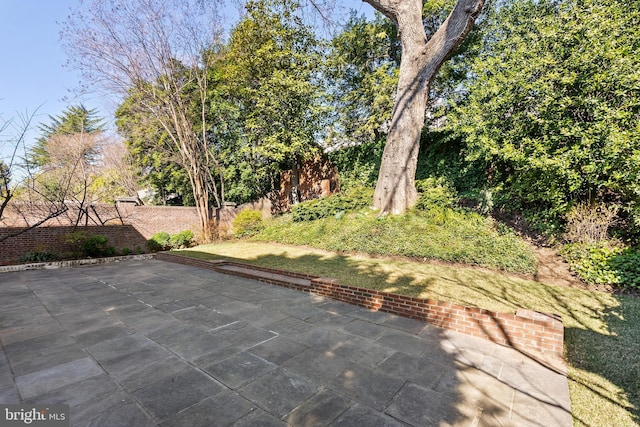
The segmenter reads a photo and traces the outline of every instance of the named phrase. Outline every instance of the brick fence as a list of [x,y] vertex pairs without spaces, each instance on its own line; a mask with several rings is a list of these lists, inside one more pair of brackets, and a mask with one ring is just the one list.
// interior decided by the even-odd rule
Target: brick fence
[[85,232],[87,236],[102,235],[108,239],[108,244],[114,246],[120,253],[124,247],[134,252],[141,250],[148,251],[147,240],[154,234],[163,230],[172,235],[184,230],[192,230],[197,237],[199,229],[197,211],[192,207],[152,206],[138,206],[134,204],[98,204],[90,206],[82,211],[76,205],[70,204],[66,212],[47,221],[43,225],[2,241],[5,236],[17,234],[47,216],[47,205],[40,205],[12,203],[7,208],[0,223],[0,265],[17,264],[21,257],[30,252],[48,251],[60,256],[71,251],[64,238],[71,232]]
[[[316,277],[311,275],[287,272],[279,270],[247,265],[224,260],[218,261],[206,261],[165,253],[158,253],[156,259],[205,268],[227,274],[233,274],[330,298],[374,310],[386,312],[409,318],[425,321],[436,326],[464,334],[489,340],[496,343],[526,351],[533,351],[552,354],[561,357],[563,353],[564,329],[561,319],[556,315],[520,310],[515,314],[494,312],[478,308],[466,307],[451,303],[405,296],[381,291],[353,287],[339,284],[336,279]],[[280,278],[270,278],[247,272],[248,269],[280,276]],[[236,270],[228,269],[229,266],[241,267]],[[309,279],[305,283],[294,279]],[[287,275],[293,280],[286,280]]]
[[[49,251],[59,255],[69,252],[73,249],[64,241],[71,232],[84,232],[89,237],[95,235],[102,235],[108,239],[108,245],[112,245],[120,254],[125,247],[133,252],[147,251],[147,239],[142,235],[132,225],[112,225],[110,226],[96,226],[82,227],[62,226],[34,228],[0,243],[0,265],[6,265],[16,263],[25,253],[34,252]],[[0,229],[0,238],[23,230],[23,228],[8,227]]]

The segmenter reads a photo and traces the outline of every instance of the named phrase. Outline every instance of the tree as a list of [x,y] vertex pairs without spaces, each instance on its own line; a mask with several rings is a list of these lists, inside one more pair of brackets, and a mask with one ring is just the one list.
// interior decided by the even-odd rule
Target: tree
[[322,94],[319,83],[317,70],[322,62],[318,44],[312,28],[304,24],[300,15],[300,3],[294,0],[260,0],[246,2],[247,14],[233,30],[225,58],[227,65],[225,76],[229,86],[231,98],[238,108],[238,120],[241,132],[237,147],[247,166],[251,167],[249,176],[253,181],[253,194],[263,195],[269,184],[274,188],[274,176],[281,166],[293,167],[294,173],[294,188],[298,163],[318,151],[317,140],[323,117],[323,113],[320,102]]
[[452,52],[460,45],[472,27],[484,4],[485,0],[458,0],[448,16],[432,36],[428,37],[425,29],[423,15],[423,2],[400,0],[363,0],[392,20],[397,28],[402,50],[396,97],[374,197],[374,206],[380,209],[382,213],[400,213],[414,205],[417,199],[417,192],[415,186],[415,175],[421,134],[424,124],[430,85],[439,69]]
[[[4,120],[0,118],[0,131],[2,148],[9,144],[11,154],[8,161],[0,160],[0,222],[6,219],[6,212],[9,207],[15,208],[13,201],[24,196],[24,189],[31,181],[27,178],[31,172],[29,164],[21,164],[19,154],[20,150],[26,154],[25,143],[25,136],[30,128],[33,115],[22,117],[22,125],[15,125],[13,120]],[[67,212],[68,208],[64,203],[60,204],[55,200],[48,200],[38,207],[31,203],[26,209],[32,214],[25,218],[26,227],[19,228],[15,231],[7,234],[0,238],[0,242],[16,237],[53,219]],[[22,175],[27,177],[23,183]],[[22,177],[16,181],[16,175]],[[3,134],[8,131],[8,135]]]
[[[210,239],[209,222],[212,212],[209,199],[214,199],[217,206],[221,206],[224,198],[223,191],[218,192],[222,177],[218,161],[210,147],[207,132],[209,126],[204,123],[207,118],[208,72],[211,56],[206,54],[216,43],[219,30],[216,2],[204,2],[196,0],[168,0],[160,2],[152,0],[137,0],[124,3],[116,0],[94,0],[80,5],[64,24],[63,39],[72,65],[82,72],[86,80],[127,97],[136,97],[136,103],[131,107],[143,112],[161,128],[177,155],[177,161],[186,172],[190,182],[204,242]],[[204,124],[197,126],[193,116],[193,95],[197,100],[196,104],[200,107],[198,114]],[[216,168],[218,181],[213,177]]]
[[458,102],[448,119],[450,127],[465,139],[470,159],[484,159],[489,163],[491,184],[502,189],[501,196],[510,210],[528,211],[532,215],[556,221],[574,205],[580,203],[617,203],[634,212],[640,199],[640,129],[637,124],[640,113],[640,58],[635,50],[640,43],[640,8],[635,1],[606,2],[587,0],[579,2],[518,0],[497,10],[491,15],[483,32],[478,56],[470,62],[465,96]]
[[400,47],[396,38],[396,29],[390,21],[378,13],[371,23],[364,16],[360,17],[352,14],[342,31],[331,40],[329,53],[325,66],[325,72],[331,88],[329,96],[334,112],[331,122],[331,130],[326,144],[336,148],[379,141],[385,138],[391,115],[398,78],[398,68],[400,61]]
[[47,149],[47,145],[52,138],[62,135],[91,134],[103,132],[105,125],[103,119],[97,117],[97,109],[88,110],[84,105],[68,106],[59,116],[49,116],[50,124],[44,123],[40,124],[39,128],[41,135],[37,140],[35,145],[29,149],[28,160],[30,164],[37,167],[46,164],[49,160],[49,154]]
[[91,185],[90,191],[95,195],[96,199],[105,202],[113,203],[119,197],[133,197],[137,198],[138,202],[142,203],[138,195],[139,185],[138,169],[135,164],[134,159],[122,141],[116,140],[108,140],[101,146],[100,161],[96,171],[96,176]]

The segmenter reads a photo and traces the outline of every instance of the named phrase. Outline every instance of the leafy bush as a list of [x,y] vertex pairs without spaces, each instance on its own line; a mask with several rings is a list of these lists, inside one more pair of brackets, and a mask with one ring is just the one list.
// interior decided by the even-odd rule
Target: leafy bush
[[71,258],[83,256],[84,252],[84,246],[88,238],[87,234],[82,231],[75,232],[69,233],[64,236],[64,243],[69,247],[71,254]]
[[260,211],[252,209],[245,209],[238,213],[233,222],[233,230],[235,235],[239,237],[253,235],[260,231],[263,227],[262,213]]
[[166,250],[170,249],[170,240],[171,236],[166,232],[162,231],[154,234],[147,242],[149,249],[153,252]]
[[41,251],[32,251],[25,254],[20,257],[19,261],[24,263],[39,262],[44,262],[55,261],[59,259],[58,255],[46,250]]
[[131,248],[125,247],[121,249],[121,254],[124,256],[130,255],[132,252]]
[[96,257],[111,256],[115,255],[116,251],[114,247],[107,244],[107,237],[100,235],[94,235],[90,236],[84,231],[75,232],[66,234],[64,240],[65,244],[70,248],[71,254],[71,258],[88,257]]
[[594,244],[576,243],[566,245],[561,252],[578,276],[589,284],[607,284],[627,288],[640,289],[640,248],[624,248],[604,242]]
[[416,204],[416,208],[424,210],[434,206],[445,207],[453,207],[457,200],[457,194],[455,188],[443,178],[435,178],[431,177],[422,180],[416,181],[416,188],[420,194]]
[[184,230],[173,235],[163,231],[155,233],[147,242],[149,249],[153,252],[190,247],[194,239],[194,233],[190,230]]
[[94,235],[87,238],[83,245],[83,255],[90,257],[96,257],[111,256],[115,255],[115,248],[107,244],[108,240],[105,236],[99,235]]
[[292,216],[294,222],[312,221],[317,219],[329,217],[342,216],[341,212],[348,212],[372,205],[373,191],[371,188],[359,187],[338,194],[323,198],[304,202],[297,204],[292,207]]
[[194,239],[194,233],[190,230],[185,230],[173,235],[169,239],[169,244],[172,249],[177,249],[186,248],[190,247]]

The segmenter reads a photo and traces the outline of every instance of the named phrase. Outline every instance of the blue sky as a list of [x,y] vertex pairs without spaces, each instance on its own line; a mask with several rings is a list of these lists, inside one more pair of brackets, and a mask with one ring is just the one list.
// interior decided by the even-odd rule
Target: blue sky
[[[110,120],[114,109],[113,102],[96,95],[86,95],[80,98],[73,90],[79,87],[80,77],[77,72],[65,68],[66,56],[61,46],[60,37],[61,23],[65,20],[71,9],[77,5],[80,0],[0,0],[0,117],[4,120],[14,119],[14,123],[20,124],[20,117],[34,115],[33,124],[48,123],[48,115],[59,115],[68,105],[76,105],[81,102],[89,109],[97,108],[101,115]],[[343,6],[352,8],[361,13],[372,14],[373,8],[359,0],[340,1]],[[25,142],[29,143],[37,137],[37,132],[31,132]],[[7,153],[0,141],[0,158],[6,157]]]

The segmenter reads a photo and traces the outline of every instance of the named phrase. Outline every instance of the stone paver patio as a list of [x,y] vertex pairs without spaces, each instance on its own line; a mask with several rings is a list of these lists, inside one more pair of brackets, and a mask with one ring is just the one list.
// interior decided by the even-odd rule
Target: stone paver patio
[[70,404],[71,426],[368,426],[572,426],[567,380],[562,367],[529,357],[515,350],[406,319],[259,282],[200,269],[154,260],[138,260],[93,266],[0,273],[0,403]]

